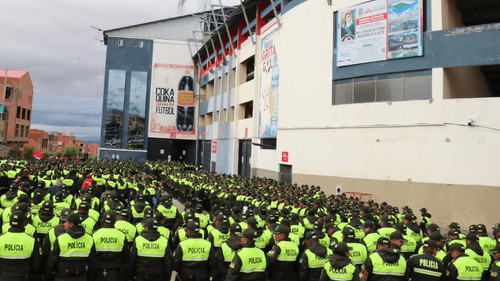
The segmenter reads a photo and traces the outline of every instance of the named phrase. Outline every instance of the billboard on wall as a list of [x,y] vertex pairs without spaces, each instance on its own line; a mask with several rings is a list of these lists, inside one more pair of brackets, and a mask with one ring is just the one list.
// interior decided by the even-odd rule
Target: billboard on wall
[[375,0],[366,3],[339,10],[338,13],[336,27],[337,41],[337,66],[344,66],[391,59],[405,58],[419,56],[423,56],[423,39],[422,18],[423,10],[422,0]]
[[259,137],[277,137],[278,117],[279,82],[279,75],[278,52],[277,42],[279,39],[279,28],[274,24],[264,31],[261,40],[261,52],[260,75],[259,108],[259,123],[258,127],[259,133]]
[[155,63],[153,66],[152,83],[150,99],[150,111],[149,138],[195,139],[196,139],[196,98],[194,94],[194,81],[193,77],[194,69],[194,65]]

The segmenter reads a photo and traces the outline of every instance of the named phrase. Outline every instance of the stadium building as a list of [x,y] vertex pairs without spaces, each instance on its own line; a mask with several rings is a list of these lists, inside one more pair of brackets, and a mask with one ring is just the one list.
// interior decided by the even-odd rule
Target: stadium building
[[[463,224],[496,222],[495,200],[500,194],[500,173],[494,172],[499,166],[500,118],[497,112],[500,107],[500,48],[500,9],[489,1],[437,0],[382,0],[364,1],[342,0],[286,0],[252,1],[246,0],[228,15],[189,53],[189,39],[183,48],[188,60],[177,61],[181,56],[169,57],[168,52],[182,52],[166,43],[163,49],[150,49],[143,59],[134,56],[134,61],[144,66],[146,101],[142,154],[152,160],[161,155],[174,159],[193,161],[212,171],[249,176],[270,177],[283,181],[320,185],[326,193],[345,192],[372,194],[372,199],[415,208],[425,207],[439,219],[434,222],[443,225],[455,220]],[[107,32],[108,52],[106,71],[105,102],[111,88],[110,42],[126,38],[147,38],[157,47],[163,39],[155,39],[156,22],[133,28],[134,36],[120,30]],[[131,138],[122,120],[130,120],[131,110],[114,119],[122,126],[114,128],[103,116],[103,132],[118,131],[122,139]],[[100,154],[116,153],[116,148],[106,147]],[[119,148],[130,151],[127,143],[122,141]],[[121,81],[133,81],[126,72]],[[125,94],[134,87],[125,85]]]

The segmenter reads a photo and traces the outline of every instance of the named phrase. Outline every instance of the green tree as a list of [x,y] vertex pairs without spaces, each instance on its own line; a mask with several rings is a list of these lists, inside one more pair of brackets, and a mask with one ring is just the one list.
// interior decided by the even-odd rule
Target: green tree
[[43,154],[43,158],[46,159],[50,158],[50,153],[48,152],[44,152]]
[[57,152],[56,154],[56,158],[60,158],[61,157],[63,153],[61,152]]
[[8,152],[8,156],[9,158],[20,159],[22,155],[22,153],[18,146],[16,145],[15,144]]
[[78,149],[75,147],[68,147],[65,149],[64,156],[67,158],[73,158],[77,156],[78,154]]
[[26,146],[24,147],[23,148],[23,158],[26,160],[31,160],[33,159],[33,155],[34,147],[32,146]]

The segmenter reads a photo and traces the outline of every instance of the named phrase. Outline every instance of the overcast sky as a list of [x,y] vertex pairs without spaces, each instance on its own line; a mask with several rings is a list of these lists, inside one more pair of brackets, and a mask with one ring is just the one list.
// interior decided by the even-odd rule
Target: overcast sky
[[[34,87],[34,97],[32,115],[32,128],[62,132],[67,134],[74,133],[78,139],[89,141],[99,141],[100,134],[106,46],[102,42],[102,32],[92,27],[106,30],[178,16],[178,0],[42,0],[18,0],[14,1],[3,1],[0,22],[0,68],[28,70]],[[199,11],[204,6],[209,6],[210,0],[185,0],[182,15]],[[240,0],[222,0],[223,5],[237,5]],[[218,4],[219,0],[211,0],[212,4]]]

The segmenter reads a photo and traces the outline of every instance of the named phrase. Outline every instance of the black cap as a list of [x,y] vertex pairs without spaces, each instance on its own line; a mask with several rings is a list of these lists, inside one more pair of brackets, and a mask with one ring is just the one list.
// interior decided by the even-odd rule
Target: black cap
[[377,245],[386,244],[390,244],[390,240],[385,237],[380,237],[377,241]]
[[248,228],[244,230],[243,233],[239,234],[242,236],[240,237],[244,237],[248,239],[252,240],[254,239],[256,235],[256,231],[252,229]]
[[114,224],[116,221],[116,213],[110,209],[103,214],[103,219],[105,223],[110,224]]
[[69,222],[71,222],[77,225],[81,225],[79,224],[83,221],[82,220],[81,216],[75,213],[72,213],[68,215],[67,220]]
[[49,200],[43,202],[42,207],[41,209],[46,212],[52,212],[53,210],[53,202]]
[[158,221],[164,220],[165,217],[164,217],[163,213],[160,212],[156,212],[156,215],[155,213],[154,218]]
[[459,236],[460,232],[459,230],[455,229],[450,229],[448,232],[448,236],[452,235]]
[[419,211],[426,213],[427,213],[427,209],[425,208],[421,208]]
[[90,209],[90,204],[84,201],[83,201],[79,204],[78,208],[79,206],[79,209],[86,209],[86,210]]
[[492,229],[500,229],[500,223],[496,223],[493,227]]
[[306,233],[304,237],[304,241],[305,239],[306,241],[312,239],[318,239],[318,235],[313,232],[314,231],[310,231]]
[[60,215],[60,220],[63,222],[67,221],[69,215],[73,213],[73,210],[68,208],[64,208],[66,209],[62,209]]
[[346,252],[348,252],[353,249],[351,248],[346,244],[348,243],[341,242],[334,245],[332,249],[334,253],[344,256]]
[[371,229],[375,228],[375,224],[374,222],[370,220],[366,220],[363,224],[362,227],[365,228],[373,228]]
[[242,230],[242,228],[240,224],[238,223],[234,223],[232,224],[231,224],[229,228],[230,232],[239,235],[237,234],[241,234]]
[[342,229],[342,234],[346,236],[346,237],[350,239],[354,239],[355,237],[355,232],[353,228],[349,227],[344,227],[343,231]]
[[388,215],[382,215],[380,218],[381,223],[382,221],[385,222],[389,222],[389,220],[390,220]]
[[460,243],[454,243],[450,245],[449,244],[448,251],[449,253],[453,251],[457,250],[461,252],[464,252],[465,251],[465,247]]
[[473,225],[475,224],[469,226],[469,231],[473,233],[477,232],[477,225]]
[[404,218],[404,220],[412,221],[416,220],[416,216],[413,214],[406,214]]
[[473,241],[471,242],[475,242],[479,241],[479,240],[478,236],[474,233],[470,232],[472,233],[468,233],[466,237],[466,240]]
[[274,234],[286,234],[284,235],[288,236],[290,232],[290,230],[287,226],[283,225],[280,225],[275,229]]
[[430,239],[437,241],[445,242],[449,239],[447,237],[442,235],[440,232],[436,231],[434,232],[432,232],[429,236]]
[[147,218],[142,221],[142,225],[144,228],[147,227],[150,229],[157,229],[158,227],[158,223],[156,219],[152,218]]
[[432,239],[430,239],[426,240],[423,244],[424,249],[425,248],[429,247],[432,248],[437,248],[435,249],[439,248],[436,241]]
[[26,194],[22,193],[24,194],[20,194],[18,197],[18,202],[24,202],[26,203],[30,201],[30,197]]
[[322,229],[323,227],[323,221],[322,221],[316,220],[318,221],[315,221],[313,225],[313,229]]
[[390,240],[396,239],[402,241],[402,242],[407,241],[403,236],[402,233],[398,232],[394,232],[390,234]]
[[431,230],[432,232],[439,231],[440,231],[440,227],[436,224],[434,223],[430,223],[432,224],[427,225],[427,228]]
[[153,216],[153,211],[152,209],[148,207],[149,208],[145,208],[144,211],[144,217],[148,218],[152,218]]
[[447,226],[450,227],[448,228],[460,230],[460,224],[456,222],[452,222],[453,223],[449,223],[451,224]]
[[483,224],[478,224],[477,227],[477,232],[482,233],[482,232],[486,232],[487,230],[486,231],[486,226]]
[[335,225],[332,223],[327,223],[325,226],[325,230],[327,230],[331,228],[335,228]]
[[23,212],[19,211],[15,211],[11,214],[10,219],[10,225],[13,226],[19,226],[25,222],[26,220],[26,218]]
[[194,231],[198,231],[200,228],[200,224],[198,222],[194,221],[191,221],[187,223],[186,228],[187,230]]
[[251,217],[247,220],[247,224],[253,226],[257,226],[258,224],[258,222],[256,218],[255,217]]
[[27,213],[29,210],[29,209],[28,205],[24,202],[19,202],[14,205],[13,210],[17,210],[23,212],[23,213]]

